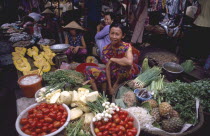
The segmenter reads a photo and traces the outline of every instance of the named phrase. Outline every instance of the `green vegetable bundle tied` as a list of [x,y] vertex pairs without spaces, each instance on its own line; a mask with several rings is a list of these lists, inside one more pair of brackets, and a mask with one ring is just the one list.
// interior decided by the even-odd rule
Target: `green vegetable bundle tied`
[[143,88],[148,85],[154,80],[157,80],[158,79],[161,72],[161,69],[158,67],[152,67],[152,68],[147,70],[144,72],[140,74],[133,80],[128,83],[129,87],[131,87],[133,89],[139,88]]
[[189,73],[194,70],[195,67],[192,60],[186,60],[186,61],[181,64],[181,66],[185,69],[183,70],[187,73]]

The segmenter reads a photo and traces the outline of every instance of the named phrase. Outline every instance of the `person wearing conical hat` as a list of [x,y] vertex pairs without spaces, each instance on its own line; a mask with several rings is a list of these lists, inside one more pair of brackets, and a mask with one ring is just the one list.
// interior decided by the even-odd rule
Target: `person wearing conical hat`
[[57,41],[59,41],[58,35],[59,25],[58,20],[53,12],[49,9],[45,9],[42,13],[42,14],[44,17],[44,19],[42,21],[42,35],[44,38],[53,39]]
[[65,38],[65,44],[70,44],[70,46],[68,50],[64,53],[67,55],[69,62],[75,61],[80,62],[84,62],[86,54],[87,54],[86,44],[83,36],[80,32],[84,30],[84,28],[80,26],[77,22],[73,21],[63,27],[66,31]]

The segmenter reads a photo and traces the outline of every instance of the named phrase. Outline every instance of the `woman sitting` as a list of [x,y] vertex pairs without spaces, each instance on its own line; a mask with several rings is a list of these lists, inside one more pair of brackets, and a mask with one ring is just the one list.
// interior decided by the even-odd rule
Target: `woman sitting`
[[132,46],[128,43],[123,42],[122,40],[125,36],[125,29],[123,25],[119,23],[111,23],[109,36],[110,36],[111,43],[104,47],[102,53],[102,61],[105,65],[106,63],[106,68],[101,68],[94,66],[88,66],[87,65],[85,74],[89,81],[90,79],[90,83],[92,86],[93,90],[98,90],[98,86],[96,86],[102,84],[102,91],[106,91],[106,85],[108,82],[108,88],[109,92],[107,92],[111,95],[113,95],[119,84],[125,81],[129,80],[133,78],[140,72],[138,68],[137,62],[133,55]]
[[66,32],[65,39],[65,44],[70,44],[70,45],[69,49],[64,53],[67,55],[69,62],[73,61],[73,60],[75,61],[84,62],[87,52],[86,45],[83,35],[79,33],[79,30],[84,30],[81,26],[74,21],[71,22],[63,28],[67,28],[68,32]]
[[103,47],[111,43],[109,35],[109,29],[110,25],[113,21],[114,20],[114,16],[113,13],[109,12],[107,12],[106,14],[105,12],[104,19],[104,26],[103,24],[99,24],[97,27],[97,34],[95,36],[95,41],[100,52],[100,57],[102,57],[102,53]]

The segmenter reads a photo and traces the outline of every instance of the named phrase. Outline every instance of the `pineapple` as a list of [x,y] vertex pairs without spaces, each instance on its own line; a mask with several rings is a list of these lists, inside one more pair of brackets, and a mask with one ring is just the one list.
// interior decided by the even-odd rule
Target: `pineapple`
[[153,118],[154,118],[156,122],[160,122],[161,121],[161,117],[159,112],[159,108],[154,108],[150,111],[152,112],[150,113]]
[[168,132],[179,132],[182,128],[184,124],[182,120],[178,117],[173,117],[162,121],[162,129]]
[[174,109],[169,112],[169,116],[172,118],[173,117],[179,117],[179,113],[175,110]]
[[158,106],[157,102],[153,99],[150,99],[145,101],[142,103],[142,104],[146,102],[149,102],[149,105],[152,107],[150,108],[154,108],[158,107]]
[[166,102],[162,102],[159,106],[159,111],[161,116],[166,117],[167,117],[172,109],[172,106],[168,103]]

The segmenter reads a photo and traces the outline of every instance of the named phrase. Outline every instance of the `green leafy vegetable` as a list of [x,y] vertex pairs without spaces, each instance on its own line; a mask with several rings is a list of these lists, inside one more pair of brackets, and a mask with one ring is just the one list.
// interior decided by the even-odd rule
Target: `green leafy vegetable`
[[195,67],[192,60],[186,60],[186,61],[181,64],[181,66],[185,69],[183,70],[187,73],[189,73],[194,70]]

